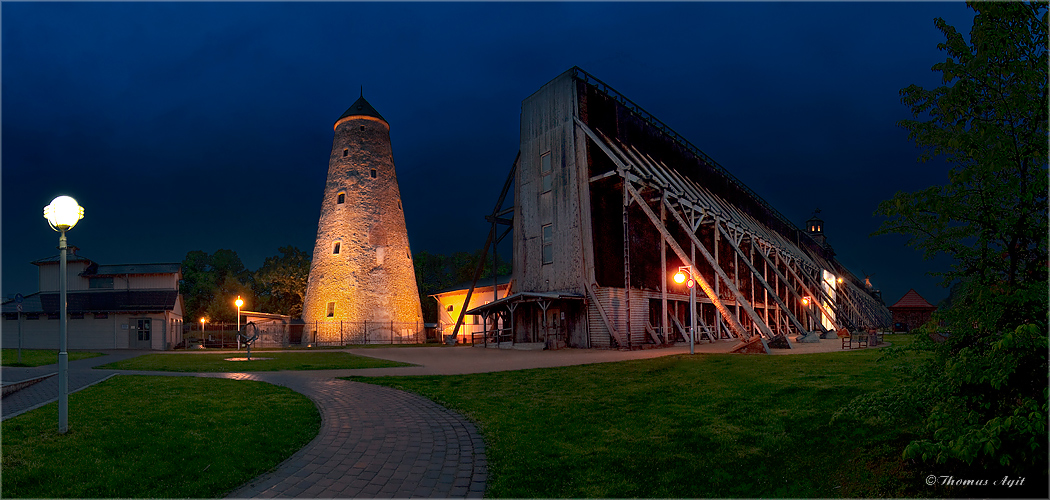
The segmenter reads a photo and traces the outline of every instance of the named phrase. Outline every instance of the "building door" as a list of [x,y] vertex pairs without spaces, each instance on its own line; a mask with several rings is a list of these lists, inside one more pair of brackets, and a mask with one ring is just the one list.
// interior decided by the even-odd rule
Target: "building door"
[[560,312],[559,308],[551,307],[546,312],[546,325],[544,341],[553,341],[557,339],[562,339],[563,337],[561,328],[562,324]]
[[151,323],[151,319],[147,318],[141,319],[130,319],[130,338],[129,347],[133,349],[151,349],[151,338],[152,332]]

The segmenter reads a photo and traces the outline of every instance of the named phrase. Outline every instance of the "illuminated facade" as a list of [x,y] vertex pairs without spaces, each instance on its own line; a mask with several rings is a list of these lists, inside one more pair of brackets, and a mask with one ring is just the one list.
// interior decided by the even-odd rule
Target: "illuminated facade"
[[374,342],[413,336],[422,326],[422,315],[399,189],[392,154],[388,123],[362,96],[334,123],[334,137],[302,317],[312,341],[323,342],[339,339],[342,332],[352,329],[366,328]]
[[[522,102],[519,153],[489,222],[513,228],[513,289],[508,297],[466,311],[466,315],[497,316],[511,328],[505,336],[515,343],[542,343],[549,348],[565,346],[631,349],[687,341],[691,327],[705,341],[740,341],[740,352],[768,352],[769,348],[790,348],[792,342],[818,342],[842,328],[853,330],[889,325],[889,313],[856,276],[843,267],[824,238],[822,221],[815,219],[803,231],[712,159],[625,96],[578,68],[572,68],[540,88]],[[696,315],[691,313],[690,289],[672,279],[678,269],[691,270],[696,286]],[[512,193],[515,206],[505,210],[501,203]]]

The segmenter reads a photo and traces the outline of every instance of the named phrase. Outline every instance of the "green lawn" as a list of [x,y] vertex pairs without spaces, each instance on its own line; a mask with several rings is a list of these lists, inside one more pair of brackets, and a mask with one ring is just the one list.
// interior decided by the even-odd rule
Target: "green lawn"
[[[688,355],[605,364],[456,376],[352,378],[359,381],[391,386],[419,393],[465,414],[480,425],[486,441],[490,472],[487,497],[778,497],[935,496],[939,494],[922,483],[927,471],[905,468],[898,457],[909,435],[894,426],[851,419],[833,421],[833,415],[857,395],[894,384],[894,365],[909,362],[905,358],[877,363],[882,348],[857,351],[793,356],[737,355]],[[889,337],[891,342],[910,342],[910,338]]]
[[260,382],[184,377],[118,376],[69,396],[69,432],[65,435],[57,434],[57,402],[2,422],[2,462],[3,478],[0,496],[43,498],[204,498],[221,496],[256,476],[271,469],[315,437],[320,427],[320,415],[311,400],[289,389]]
[[[253,350],[252,362],[238,361],[226,361],[226,358],[241,358],[246,357],[244,352],[207,353],[162,353],[148,354],[100,366],[97,369],[141,370],[187,372],[235,372],[258,371],[344,369],[377,368],[404,366],[413,366],[406,363],[384,360],[341,352],[257,352]],[[255,358],[272,358],[259,360]]]
[[[3,348],[0,360],[1,366],[20,367],[31,367],[40,366],[58,363],[58,350],[36,349],[22,349],[21,356],[22,362],[18,363],[18,348]],[[67,351],[68,361],[73,361],[81,359],[85,359],[104,355],[103,353],[79,351]]]

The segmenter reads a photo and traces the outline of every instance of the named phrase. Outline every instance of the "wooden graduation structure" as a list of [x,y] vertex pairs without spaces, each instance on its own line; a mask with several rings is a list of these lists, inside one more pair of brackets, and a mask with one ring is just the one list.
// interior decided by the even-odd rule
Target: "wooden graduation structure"
[[[582,69],[574,67],[543,86],[522,103],[519,151],[492,214],[487,217],[491,225],[485,250],[513,229],[513,281],[508,296],[460,314],[456,333],[464,314],[479,314],[493,327],[474,343],[538,344],[551,348],[564,346],[632,349],[688,340],[690,326],[696,324],[695,341],[740,341],[736,351],[767,352],[770,347],[791,348],[791,338],[808,343],[844,327],[851,330],[888,326],[890,315],[883,302],[866,291],[863,282],[838,262],[823,235],[823,222],[814,216],[802,231],[706,154],[643,109]],[[690,316],[689,288],[670,279],[680,268],[690,273],[698,287],[695,322]],[[513,207],[503,207],[512,192]]]

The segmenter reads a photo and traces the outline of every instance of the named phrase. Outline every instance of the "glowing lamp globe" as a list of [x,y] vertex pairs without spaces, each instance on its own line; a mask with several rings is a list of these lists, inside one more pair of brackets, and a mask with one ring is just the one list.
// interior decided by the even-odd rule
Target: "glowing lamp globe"
[[84,208],[79,205],[74,198],[67,196],[58,196],[48,206],[44,207],[44,216],[54,230],[61,231],[68,230],[75,226],[78,221],[83,218],[84,212]]
[[678,271],[673,277],[674,281],[679,284],[681,284],[685,282],[686,278],[685,274],[681,271]]
[[243,304],[243,300],[239,297],[238,297],[235,302],[236,305],[239,309]]
[[844,278],[840,277],[836,279],[838,284],[842,284],[844,280],[842,279]]
[[802,299],[802,304],[805,305],[809,305],[809,299],[810,298],[806,297]]

